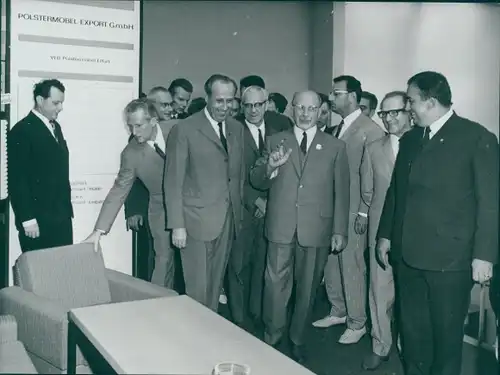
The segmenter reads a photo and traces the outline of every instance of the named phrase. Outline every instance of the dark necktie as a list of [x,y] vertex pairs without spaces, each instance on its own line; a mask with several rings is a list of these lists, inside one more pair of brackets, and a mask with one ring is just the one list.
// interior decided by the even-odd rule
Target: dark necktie
[[343,119],[337,127],[337,129],[334,136],[337,138],[339,138],[339,136],[344,124],[344,120]]
[[165,153],[163,152],[157,143],[154,143],[154,146],[155,150],[162,159],[165,159],[166,157]]
[[62,134],[60,135],[58,131],[58,129],[54,121],[50,121],[50,122],[53,132],[55,138],[57,143],[60,144],[61,142],[61,138]]
[[227,141],[225,136],[224,135],[223,130],[223,126],[222,122],[220,122],[218,123],[219,131],[219,135],[221,142],[223,146],[227,153],[228,150]]
[[429,141],[430,139],[430,128],[428,127],[424,127],[422,139],[421,144],[422,149]]
[[258,148],[260,153],[262,153],[264,149],[264,142],[261,129],[258,129]]
[[332,135],[334,127],[326,127],[324,131],[326,133]]
[[300,148],[303,154],[306,155],[307,153],[307,134],[304,130],[302,140],[300,144]]

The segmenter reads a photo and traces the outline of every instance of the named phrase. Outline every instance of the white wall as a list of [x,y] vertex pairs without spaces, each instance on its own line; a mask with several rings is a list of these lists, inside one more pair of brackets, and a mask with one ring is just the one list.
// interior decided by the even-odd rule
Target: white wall
[[337,15],[338,21],[334,23],[334,35],[337,34],[334,45],[334,75],[349,74],[356,76],[362,83],[363,89],[374,92],[380,100],[385,93],[399,89],[406,90],[406,82],[411,75],[423,70],[435,70],[444,74],[448,79],[452,88],[454,107],[459,114],[479,122],[498,136],[499,132],[500,44],[498,40],[500,33],[500,7],[486,4],[433,4],[411,3],[347,3],[339,5]]

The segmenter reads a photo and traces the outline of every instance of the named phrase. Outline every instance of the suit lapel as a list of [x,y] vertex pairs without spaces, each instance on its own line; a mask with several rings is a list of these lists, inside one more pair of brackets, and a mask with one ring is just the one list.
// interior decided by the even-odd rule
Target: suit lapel
[[322,152],[323,146],[321,143],[321,141],[323,134],[324,133],[318,130],[310,146],[304,161],[303,170],[305,170],[305,169],[310,162],[313,166],[314,164],[318,158],[322,156]]
[[299,145],[296,138],[294,133],[293,128],[291,130],[287,131],[286,132],[286,139],[285,137],[286,143],[286,147],[292,149],[291,155],[290,155],[292,163],[295,169],[297,174],[300,178],[302,170],[302,164],[300,160],[300,157],[299,152],[301,152],[299,149]]
[[[221,141],[212,126],[208,119],[206,117],[203,111],[202,111],[200,112],[199,112],[204,119],[204,121],[200,121],[198,127],[199,131],[218,146],[222,152],[226,153]],[[228,124],[226,121],[226,133],[230,133]],[[229,139],[228,141],[228,149],[229,147]],[[231,137],[229,134],[226,136]]]
[[360,127],[362,123],[361,117],[362,119],[363,113],[356,118],[356,119],[347,129],[344,134],[340,137],[341,140],[345,140],[347,139],[358,130],[359,126]]
[[395,160],[394,150],[393,149],[390,137],[390,135],[387,135],[384,139],[382,144],[383,146],[382,148],[384,153],[390,162],[394,164]]
[[440,144],[445,142],[448,137],[453,134],[453,123],[456,119],[456,114],[454,113],[446,122],[437,133],[433,135],[433,136],[428,142],[421,150],[420,154],[423,155],[434,150],[439,147]]
[[[247,124],[245,122],[244,125],[244,130],[246,134],[246,136],[248,136],[250,147],[255,154],[258,155],[260,154],[258,149],[254,141],[253,137],[249,128]],[[266,128],[266,138],[268,134],[267,129]]]

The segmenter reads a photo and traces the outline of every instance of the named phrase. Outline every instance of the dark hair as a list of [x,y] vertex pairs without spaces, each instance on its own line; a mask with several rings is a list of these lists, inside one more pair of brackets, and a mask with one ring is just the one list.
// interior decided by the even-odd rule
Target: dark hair
[[188,80],[184,78],[178,78],[174,80],[173,80],[168,88],[168,91],[173,95],[175,94],[175,90],[178,86],[179,87],[185,90],[186,92],[191,93],[193,92],[193,87],[192,83]]
[[320,107],[323,103],[327,103],[329,110],[331,107],[331,103],[329,99],[328,95],[327,95],[323,93],[318,93],[318,95],[320,99],[321,102]]
[[408,80],[407,84],[416,86],[420,91],[420,97],[424,100],[431,98],[435,98],[439,103],[445,107],[449,107],[453,104],[451,90],[448,82],[445,76],[440,73],[431,71],[424,71],[413,76]]
[[142,109],[146,115],[147,114],[150,118],[157,118],[157,120],[159,116],[155,104],[152,100],[145,98],[141,98],[139,99],[135,99],[129,102],[125,107],[124,112],[125,116],[136,112]]
[[362,91],[361,96],[361,98],[364,98],[368,100],[369,102],[370,109],[373,110],[377,108],[378,104],[378,100],[376,96],[372,93],[367,91]]
[[214,74],[208,78],[204,85],[204,90],[205,92],[209,97],[212,93],[212,88],[214,83],[217,82],[222,82],[228,84],[232,84],[234,87],[236,93],[237,87],[237,85],[235,81],[231,78],[225,75],[221,74]]
[[188,115],[192,115],[204,109],[206,105],[206,100],[202,97],[193,98],[190,104],[187,109],[187,111]]
[[403,101],[403,104],[405,107],[408,101],[408,98],[405,91],[391,91],[384,96],[381,103],[388,99],[395,97],[401,97]]
[[355,77],[348,75],[342,75],[335,78],[334,78],[333,82],[335,83],[342,82],[346,82],[346,90],[349,92],[353,92],[357,95],[356,96],[357,103],[359,103],[361,98],[362,92],[362,87],[360,81],[355,78]]
[[255,75],[250,75],[245,77],[240,80],[240,90],[242,86],[243,87],[257,86],[265,89],[265,83],[263,78],[259,76]]
[[65,92],[65,88],[64,86],[59,80],[55,79],[47,79],[49,80],[45,80],[38,82],[40,83],[35,84],[33,92],[33,98],[36,103],[36,97],[40,96],[45,99],[46,99],[51,96],[50,95],[50,91],[52,87],[54,87],[61,91],[63,93]]
[[139,95],[139,98],[147,98],[147,95],[143,92],[142,91]]
[[283,113],[288,105],[288,101],[282,94],[278,93],[271,93],[269,96],[268,100],[269,100],[274,102],[279,113]]
[[170,91],[165,88],[166,87],[160,86],[155,86],[149,91],[149,95],[152,95],[157,93],[158,92],[162,92],[166,93]]

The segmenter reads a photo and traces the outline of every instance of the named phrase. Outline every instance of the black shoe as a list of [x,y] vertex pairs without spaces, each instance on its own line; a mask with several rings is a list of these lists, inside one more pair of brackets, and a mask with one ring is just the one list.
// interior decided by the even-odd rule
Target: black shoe
[[305,361],[305,355],[304,346],[302,345],[296,345],[293,343],[291,343],[291,358],[295,361],[300,364],[303,364]]
[[389,357],[390,356],[380,356],[374,353],[369,354],[364,360],[362,364],[362,368],[365,370],[373,371],[375,370],[383,364],[381,363],[388,361]]

